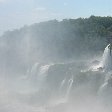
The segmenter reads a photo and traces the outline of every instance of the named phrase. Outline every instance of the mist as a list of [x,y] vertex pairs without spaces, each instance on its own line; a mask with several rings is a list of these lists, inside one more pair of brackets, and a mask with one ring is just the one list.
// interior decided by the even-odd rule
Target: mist
[[86,18],[70,19],[69,20],[65,19],[62,21],[53,20],[34,24],[29,26],[25,26],[21,28],[10,31],[5,32],[0,38],[0,92],[0,111],[5,112],[63,112],[61,111],[68,112],[105,112],[111,112],[112,109],[111,106],[112,101],[110,99],[112,98],[111,75],[111,69],[112,64],[111,61],[111,57],[108,45],[106,41],[106,36],[110,34],[110,25],[103,27],[108,24],[99,22],[104,20],[104,21],[109,19],[112,23],[112,18],[108,17],[99,17],[91,16],[90,18]]

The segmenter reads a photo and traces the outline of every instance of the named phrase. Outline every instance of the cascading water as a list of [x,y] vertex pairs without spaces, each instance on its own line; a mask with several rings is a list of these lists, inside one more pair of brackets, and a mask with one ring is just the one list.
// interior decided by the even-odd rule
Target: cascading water
[[47,75],[48,69],[49,71],[50,66],[52,66],[52,64],[44,65],[42,65],[38,63],[34,64],[31,70],[29,79],[32,81],[33,79],[34,85],[35,83],[37,87],[40,88],[42,87],[42,85],[44,82]]
[[68,98],[71,90],[72,86],[74,79],[73,81],[73,76],[69,79],[68,84],[66,96],[66,98]]
[[112,70],[112,53],[110,47],[109,49],[110,44],[108,45],[107,46],[104,51],[103,58],[101,63],[102,67],[105,71],[109,71]]
[[[70,94],[72,87],[73,81],[74,83],[73,76],[69,77],[71,78],[67,78],[67,77],[63,80],[62,81],[59,89],[59,93],[62,95],[63,94],[63,98],[65,98],[67,100]],[[64,92],[65,93],[63,93],[63,92]]]
[[65,78],[64,81],[63,79],[60,86],[60,90],[62,90],[65,84],[66,80]]
[[[80,108],[86,107],[90,104],[88,103],[91,99],[92,104],[95,105],[94,103],[98,103],[95,101],[96,102],[92,102],[93,99],[90,97],[97,97],[94,95],[98,94],[99,96],[103,95],[101,94],[106,91],[102,85],[104,85],[105,81],[103,79],[103,73],[105,72],[97,71],[89,71],[81,72],[81,69],[87,69],[87,66],[84,67],[85,63],[86,62],[74,62],[70,63],[59,63],[47,64],[37,63],[32,66],[28,71],[25,76],[28,76],[24,79],[20,79],[18,82],[22,81],[21,82],[21,85],[18,83],[20,86],[22,92],[20,93],[18,87],[16,92],[19,100],[20,101],[29,102],[32,104],[38,105],[39,104],[44,109],[43,105],[45,105],[47,108],[50,104],[50,109],[53,108],[53,111],[57,112],[61,112],[59,109],[59,111],[56,109],[63,108],[69,108],[68,104],[71,106],[73,103],[73,111],[81,112],[83,112],[82,110],[80,111],[79,107]],[[106,47],[104,52],[102,64],[102,67],[106,66],[105,70],[109,70],[111,69],[111,65],[109,61],[111,58],[110,53],[108,47]],[[79,106],[78,110],[76,110],[76,106],[78,105]],[[83,99],[86,102],[82,105]],[[69,112],[71,110],[65,110],[65,112]],[[107,82],[105,87],[109,86],[108,85]],[[101,111],[94,111],[97,112],[103,112]],[[48,110],[48,112],[53,112],[51,111],[50,111]],[[17,86],[18,85],[14,86],[17,87]],[[56,106],[58,105],[59,107]],[[87,111],[88,112],[91,110]],[[23,87],[24,85],[24,89]],[[77,102],[78,100],[78,104]]]
[[[95,60],[96,64],[92,63],[88,70],[95,71],[101,71],[108,72],[112,70],[112,45],[110,44],[108,45],[107,45],[105,49],[103,54],[102,59],[100,62],[96,60],[96,62]],[[93,60],[93,62],[94,62],[94,61]],[[98,62],[98,63],[97,64],[97,62]],[[86,69],[86,71],[87,71],[87,70]],[[82,72],[83,72],[83,71],[82,70]]]

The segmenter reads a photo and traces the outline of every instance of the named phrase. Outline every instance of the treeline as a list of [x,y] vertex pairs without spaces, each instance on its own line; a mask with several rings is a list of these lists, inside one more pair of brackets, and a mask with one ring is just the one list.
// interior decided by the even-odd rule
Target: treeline
[[[15,59],[18,63],[29,63],[29,60],[33,62],[33,61],[38,60],[36,61],[43,60],[47,60],[68,59],[70,58],[83,56],[87,54],[92,54],[102,52],[107,44],[106,38],[110,36],[112,36],[112,17],[111,17],[92,16],[88,18],[68,19],[65,19],[61,21],[53,20],[45,22],[37,23],[34,24],[30,26],[25,26],[19,29],[14,30],[5,32],[3,36],[1,36],[0,45],[0,51],[1,49],[0,57],[1,59],[5,57],[8,62],[10,62],[7,60],[11,60],[10,64],[11,62],[15,63]],[[23,60],[22,62],[20,61]]]

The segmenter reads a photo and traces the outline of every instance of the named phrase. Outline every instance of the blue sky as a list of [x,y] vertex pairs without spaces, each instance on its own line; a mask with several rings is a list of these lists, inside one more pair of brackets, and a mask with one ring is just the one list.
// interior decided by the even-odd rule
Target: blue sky
[[101,16],[112,16],[112,0],[0,0],[0,35],[5,31],[14,29],[19,28],[25,25],[29,25],[35,23],[37,23],[41,21],[45,21],[53,19],[56,19],[61,20],[65,18],[73,18],[84,17],[88,17],[92,15]]

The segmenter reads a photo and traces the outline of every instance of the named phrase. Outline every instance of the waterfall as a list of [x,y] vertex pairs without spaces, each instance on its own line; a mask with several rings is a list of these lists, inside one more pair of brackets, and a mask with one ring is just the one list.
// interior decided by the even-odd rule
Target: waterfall
[[60,90],[62,90],[65,84],[66,80],[66,78],[63,80],[62,80],[60,88]]
[[48,70],[51,65],[44,65],[40,67],[39,75],[45,74]]
[[37,81],[39,81],[41,83],[44,81],[46,76],[47,76],[47,72],[50,66],[51,65],[43,65],[39,67],[39,70],[36,77],[37,77]]
[[73,83],[73,76],[69,77],[71,78],[67,78],[67,77],[62,80],[61,83],[59,90],[59,92],[61,96],[62,97],[66,99],[67,101],[67,97],[68,98],[71,91],[71,90]]
[[40,79],[41,77],[45,77],[47,74],[47,72],[49,68],[52,64],[44,65],[42,65],[38,63],[37,63],[33,65],[31,70],[30,73],[30,77],[35,77],[33,78]]
[[73,81],[73,75],[68,81],[68,85],[66,94],[66,98],[68,98],[69,95],[72,87]]
[[30,71],[28,78],[30,81],[33,87],[34,86],[38,88],[38,90],[44,87],[44,84],[48,73],[47,73],[51,65],[52,67],[52,64],[41,64],[37,63],[33,65]]
[[110,44],[108,45],[107,46],[104,51],[103,56],[102,62],[101,63],[102,67],[105,71],[109,71],[112,70],[112,55],[110,47],[109,49]]

